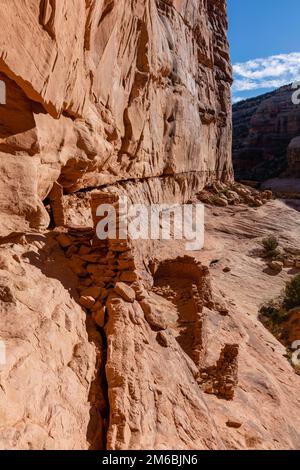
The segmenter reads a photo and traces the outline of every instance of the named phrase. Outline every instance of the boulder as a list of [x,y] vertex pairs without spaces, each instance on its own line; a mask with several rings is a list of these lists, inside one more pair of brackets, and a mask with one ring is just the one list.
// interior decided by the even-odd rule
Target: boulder
[[269,268],[275,272],[276,272],[280,273],[283,269],[284,265],[284,263],[280,261],[272,261],[268,263]]
[[136,295],[134,289],[133,289],[128,285],[122,282],[117,282],[114,289],[116,293],[126,301],[131,303],[135,301]]
[[79,300],[80,305],[88,309],[91,309],[94,305],[95,303],[95,299],[93,297],[89,296],[81,296]]

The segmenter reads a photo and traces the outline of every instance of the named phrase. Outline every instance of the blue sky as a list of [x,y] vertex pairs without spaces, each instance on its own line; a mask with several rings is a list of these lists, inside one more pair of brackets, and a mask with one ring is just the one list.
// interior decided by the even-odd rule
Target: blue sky
[[234,68],[235,81],[233,87],[233,97],[234,101],[261,94],[283,85],[300,79],[300,0],[227,0],[228,4],[229,24],[229,38],[231,49],[231,57]]

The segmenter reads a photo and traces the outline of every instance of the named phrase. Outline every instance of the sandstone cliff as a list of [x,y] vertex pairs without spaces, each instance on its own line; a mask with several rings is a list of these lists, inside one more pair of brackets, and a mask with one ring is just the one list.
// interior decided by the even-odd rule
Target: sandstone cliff
[[[260,449],[299,448],[299,379],[283,355],[285,351],[257,319],[258,304],[268,296],[265,290],[279,292],[289,274],[283,271],[276,281],[262,272],[262,262],[248,254],[271,227],[294,248],[297,244],[298,221],[293,212],[270,200],[258,213],[258,202],[253,199],[253,208],[239,207],[240,198],[219,181],[232,181],[230,84],[231,72],[226,35],[226,0],[5,0],[0,3],[1,41],[0,78],[6,85],[6,105],[0,105],[0,218],[0,347],[6,345],[6,361],[0,360],[0,449]],[[219,193],[234,196],[234,206],[208,209],[206,247],[202,252],[186,254],[184,241],[148,243],[112,240],[101,243],[95,236],[96,208],[101,199],[116,205],[120,194],[125,194],[133,201],[148,202],[196,201],[196,193],[213,180]]]
[[295,90],[289,85],[270,93],[238,103],[233,106],[233,160],[236,179],[245,180],[254,180],[261,181],[278,176],[287,170],[289,174],[294,175],[293,163],[288,156],[288,148],[291,140],[300,135],[300,106],[292,103],[292,96]]
[[[65,222],[63,209],[67,204],[72,223],[83,226],[90,222],[89,203],[80,206],[81,197],[67,196],[74,192],[124,182],[121,189],[141,201],[187,200],[209,180],[232,178],[230,151],[231,127],[230,94],[231,72],[226,35],[227,22],[225,0],[178,0],[5,0],[0,4],[0,29],[1,41],[0,80],[5,83],[6,103],[0,106],[0,164],[1,168],[0,197],[1,235],[4,243],[1,250],[1,338],[7,346],[7,364],[1,371],[0,441],[3,448],[105,448],[109,410],[105,372],[106,338],[79,303],[76,259],[68,266],[51,231],[45,232],[51,220],[59,224]],[[151,382],[157,372],[149,371]],[[119,343],[113,358],[118,359]],[[118,425],[124,428],[125,422],[120,419]],[[118,446],[125,440],[118,436]],[[50,213],[45,207],[51,201]],[[134,407],[129,407],[129,413],[134,413]]]
[[212,0],[205,2],[198,0],[63,0],[20,1],[8,0],[0,4],[0,29],[2,49],[0,63],[0,77],[7,85],[7,104],[0,109],[1,133],[0,163],[2,175],[0,209],[2,216],[1,233],[19,229],[21,224],[36,228],[46,228],[49,221],[41,203],[48,195],[55,181],[59,181],[66,192],[105,185],[120,181],[158,178],[157,186],[163,185],[163,179],[171,176],[173,183],[176,179],[189,181],[190,190],[202,188],[205,182],[214,178],[231,179],[230,139],[231,129],[230,94],[231,72],[226,35],[226,8],[224,0]]

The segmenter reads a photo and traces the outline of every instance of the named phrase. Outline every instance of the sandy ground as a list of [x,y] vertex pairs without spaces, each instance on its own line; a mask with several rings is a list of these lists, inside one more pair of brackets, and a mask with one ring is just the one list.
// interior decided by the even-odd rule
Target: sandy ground
[[[287,268],[277,275],[273,275],[266,267],[266,262],[260,257],[258,253],[262,239],[269,235],[275,235],[279,240],[281,247],[290,248],[295,253],[299,250],[300,257],[300,212],[290,206],[297,205],[298,200],[273,200],[259,208],[251,208],[244,205],[221,208],[209,206],[205,206],[205,244],[203,249],[199,251],[186,251],[184,241],[170,241],[160,242],[155,254],[158,260],[180,256],[186,254],[194,257],[210,268],[213,284],[223,291],[225,295],[246,312],[256,317],[260,305],[267,300],[276,297],[283,289],[286,281],[294,276],[297,272],[293,269]],[[224,273],[222,269],[230,267],[230,272]]]
[[[221,289],[241,308],[253,315],[257,315],[258,307],[264,302],[279,295],[283,288],[286,281],[297,273],[293,269],[287,268],[280,274],[275,276],[266,269],[266,263],[256,253],[260,246],[260,242],[265,236],[274,235],[278,238],[282,247],[289,247],[300,252],[300,212],[287,206],[286,202],[277,200],[270,202],[258,209],[244,207],[236,208],[215,208],[207,207],[206,212],[206,240],[204,250],[198,255],[200,260],[210,265],[212,261],[218,261],[211,266],[212,277]],[[229,273],[222,272],[225,267],[232,268]]]

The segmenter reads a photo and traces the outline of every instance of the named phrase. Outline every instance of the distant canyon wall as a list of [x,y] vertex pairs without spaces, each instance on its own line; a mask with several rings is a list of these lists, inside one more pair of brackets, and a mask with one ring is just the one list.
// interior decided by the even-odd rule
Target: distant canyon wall
[[300,134],[300,105],[293,104],[292,97],[295,92],[289,84],[273,92],[240,102],[233,106],[233,160],[236,179],[263,181],[283,174],[295,176],[300,176],[300,145],[297,139]]
[[0,166],[2,178],[0,184],[0,210],[3,234],[18,230],[47,227],[49,219],[42,202],[48,195],[55,181],[59,181],[67,193],[89,188],[111,185],[121,181],[147,181],[154,178],[159,180],[151,196],[153,200],[163,200],[164,178],[173,183],[174,193],[187,184],[190,192],[202,188],[206,182],[215,179],[225,180],[232,178],[231,149],[231,110],[230,99],[231,67],[228,53],[226,0],[30,0],[5,0],[0,3],[0,35],[1,39],[0,78],[6,85],[6,104],[0,106]]

